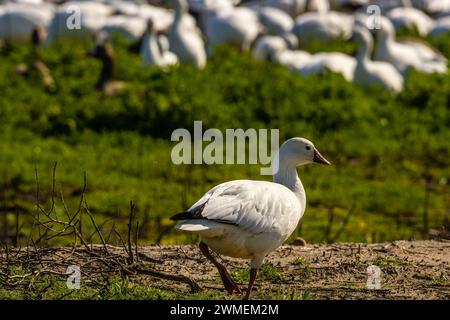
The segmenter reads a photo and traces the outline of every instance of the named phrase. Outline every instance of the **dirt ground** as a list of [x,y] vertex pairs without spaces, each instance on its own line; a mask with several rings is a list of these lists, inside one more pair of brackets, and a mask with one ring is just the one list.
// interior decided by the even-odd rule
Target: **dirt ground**
[[[252,299],[450,299],[450,240],[428,241],[397,241],[388,243],[370,244],[345,243],[335,244],[309,244],[305,246],[285,245],[269,255],[256,281]],[[26,291],[44,275],[57,276],[65,280],[67,266],[75,264],[81,266],[83,281],[93,286],[100,287],[115,277],[124,275],[130,279],[131,285],[139,285],[145,288],[153,288],[170,294],[170,298],[181,299],[185,298],[206,299],[241,299],[239,294],[229,295],[225,292],[216,269],[202,255],[196,245],[173,246],[145,245],[138,248],[139,263],[127,264],[127,254],[123,248],[106,245],[95,245],[91,247],[35,248],[29,247],[0,252],[0,279],[8,279],[2,282],[4,289],[10,290],[20,286]],[[248,261],[219,257],[243,290],[248,282]],[[368,278],[377,275],[367,271],[379,270],[379,289],[367,288]],[[23,268],[27,266],[28,273],[6,278],[7,274],[12,274],[13,266]],[[154,272],[168,276],[166,280],[154,276]],[[152,272],[136,272],[142,266]],[[197,284],[201,287],[201,291],[194,293]],[[376,281],[370,283],[376,286]]]
[[[272,274],[256,281],[254,298],[313,299],[450,299],[450,240],[438,241],[397,241],[389,243],[371,244],[309,244],[305,246],[285,245],[269,255],[266,261],[274,266],[279,274]],[[187,275],[195,280],[206,289],[224,291],[221,285],[219,276],[214,267],[203,258],[198,248],[193,246],[147,246],[140,251],[159,261],[158,268],[167,272]],[[367,289],[368,272],[367,268],[373,264],[380,268],[380,289]],[[247,267],[247,262],[237,259],[226,258],[222,261],[230,270],[239,270]],[[229,296],[223,293],[224,298],[238,299],[238,295]],[[246,283],[239,281],[243,288]]]

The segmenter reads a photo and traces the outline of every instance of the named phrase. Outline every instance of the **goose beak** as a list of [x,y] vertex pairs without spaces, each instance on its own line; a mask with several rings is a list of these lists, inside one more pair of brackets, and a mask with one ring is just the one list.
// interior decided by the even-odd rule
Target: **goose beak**
[[315,149],[314,152],[313,162],[326,165],[331,165],[331,164],[328,160],[323,157],[317,149]]

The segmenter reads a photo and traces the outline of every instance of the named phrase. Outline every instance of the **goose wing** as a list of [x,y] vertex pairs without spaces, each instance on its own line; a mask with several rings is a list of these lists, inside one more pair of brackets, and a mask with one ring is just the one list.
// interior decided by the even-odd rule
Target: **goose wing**
[[203,219],[226,224],[231,224],[253,233],[270,232],[291,229],[292,225],[297,223],[303,211],[299,202],[293,193],[287,188],[280,184],[269,182],[245,180],[237,180],[224,183],[219,185],[210,190],[189,209],[185,212],[176,215],[171,218],[173,220],[180,220]]

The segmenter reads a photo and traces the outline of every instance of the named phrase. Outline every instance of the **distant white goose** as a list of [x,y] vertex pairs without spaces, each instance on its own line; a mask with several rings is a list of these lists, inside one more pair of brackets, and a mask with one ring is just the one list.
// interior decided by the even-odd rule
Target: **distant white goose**
[[373,40],[369,30],[361,26],[355,26],[352,37],[357,42],[359,46],[357,54],[357,62],[354,75],[354,81],[365,87],[369,87],[375,85],[380,85],[394,93],[399,93],[403,88],[404,81],[402,76],[393,65],[386,62],[372,61],[370,57],[373,47]]
[[[274,62],[275,56],[280,53],[287,51],[288,47],[287,40],[279,36],[266,35],[259,38],[256,42],[252,50],[252,55],[254,59],[263,61],[270,61]],[[303,51],[296,50],[299,52],[305,53],[308,58],[312,55],[304,51]]]
[[264,26],[264,33],[270,35],[281,35],[292,31],[294,21],[290,15],[279,9],[271,7],[267,7],[256,5],[249,8],[256,12],[262,25]]
[[168,37],[170,44],[170,50],[175,53],[181,63],[188,63],[202,69],[206,64],[206,53],[200,31],[192,22],[192,18],[188,13],[188,8],[186,0],[168,0],[174,8],[175,12],[174,21],[168,33]]
[[161,53],[163,57],[164,62],[166,66],[178,64],[179,62],[178,58],[174,53],[170,51],[170,44],[168,39],[166,35],[162,34],[158,34],[158,43],[160,50]]
[[258,3],[264,6],[276,8],[282,10],[288,14],[293,18],[297,17],[298,15],[307,11],[324,12],[329,11],[330,7],[329,0],[263,0]]
[[318,74],[322,73],[326,70],[334,73],[338,73],[342,75],[347,81],[352,82],[354,77],[354,71],[356,67],[356,59],[348,55],[338,52],[322,52],[313,55],[310,61],[303,66],[299,71],[304,76],[312,74]]
[[146,23],[145,19],[137,16],[119,15],[112,15],[114,16],[107,17],[103,25],[100,30],[100,32],[104,32],[110,35],[119,35],[124,39],[128,41],[137,41],[141,38],[143,34],[146,29]]
[[[46,45],[58,39],[67,37],[84,38],[91,38],[95,36],[106,21],[107,17],[112,14],[113,8],[103,3],[92,1],[69,1],[59,6],[48,28],[48,35],[46,41]],[[75,25],[74,13],[78,13],[80,13],[80,26]]]
[[202,197],[187,211],[173,216],[171,220],[182,220],[175,226],[180,230],[197,233],[200,237],[200,250],[206,257],[218,270],[226,290],[231,294],[235,291],[241,293],[240,288],[231,277],[225,267],[216,260],[211,254],[208,247],[217,253],[233,257],[251,260],[250,280],[244,299],[249,298],[258,270],[267,255],[281,245],[294,231],[305,210],[306,204],[306,198],[305,191],[296,171],[296,166],[312,163],[330,164],[317,150],[311,142],[303,138],[293,138],[286,141],[280,148],[277,159],[279,169],[273,176],[273,182],[249,180],[236,180],[223,183],[213,188]]
[[144,18],[147,22],[150,18],[153,22],[153,26],[156,31],[167,31],[173,23],[174,19],[174,14],[171,10],[164,8],[155,6],[145,3],[138,5],[138,11],[137,16]]
[[114,12],[114,14],[118,14],[130,16],[135,16],[139,14],[139,9],[140,9],[138,4],[134,2],[125,0],[107,0],[107,4],[113,8]]
[[337,52],[328,52],[313,54],[299,50],[288,50],[286,41],[283,38],[275,36],[263,36],[256,43],[252,53],[254,58],[258,60],[268,60],[286,66],[289,70],[305,76],[312,74],[320,74],[326,71],[342,74],[347,81],[351,82],[353,78],[356,61],[353,57]]
[[53,6],[41,4],[37,5],[29,4],[22,4],[10,3],[0,7],[0,39],[11,41],[26,41],[30,38],[34,29],[38,27],[42,27],[46,28],[53,16]]
[[259,22],[258,15],[251,9],[244,7],[239,7],[235,8],[231,7],[229,8],[206,12],[207,16],[204,17],[206,33],[208,44],[208,50],[213,49],[215,45],[224,44],[234,45],[242,50],[248,50],[259,34],[262,30],[262,26]]
[[264,0],[257,4],[260,4],[264,6],[276,8],[283,11],[288,14],[293,18],[297,17],[298,15],[306,10],[307,0]]
[[307,0],[306,5],[306,10],[308,11],[327,12],[330,10],[330,1],[328,0]]
[[324,42],[336,39],[342,37],[346,39],[350,37],[352,28],[354,23],[354,19],[352,15],[333,11],[327,12],[309,12],[301,15],[296,18],[293,31],[299,39],[301,45],[303,43],[307,44],[312,39]]
[[179,63],[176,55],[169,51],[169,46],[164,43],[168,40],[164,38],[159,39],[155,32],[154,27],[153,21],[149,19],[146,32],[143,38],[140,50],[141,57],[142,57],[144,62],[144,66],[155,65],[161,67],[165,67]]
[[410,30],[416,29],[421,36],[425,36],[429,33],[433,26],[434,22],[432,18],[422,11],[411,6],[404,6],[391,9],[386,15],[392,22],[394,26],[397,30],[401,28],[406,28]]
[[447,73],[447,60],[439,53],[425,44],[413,41],[396,41],[395,36],[395,30],[391,22],[386,17],[380,17],[380,28],[375,30],[378,42],[374,55],[375,60],[388,62],[395,66],[400,72],[405,73],[410,66],[420,72],[429,73]]
[[425,11],[426,12],[430,15],[437,18],[448,16],[450,13],[450,0],[412,0],[413,5],[418,8]]

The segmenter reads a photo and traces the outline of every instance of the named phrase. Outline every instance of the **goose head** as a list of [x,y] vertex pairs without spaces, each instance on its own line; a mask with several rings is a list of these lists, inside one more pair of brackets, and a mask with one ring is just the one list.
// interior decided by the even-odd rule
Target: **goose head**
[[368,29],[361,25],[357,25],[352,29],[352,34],[350,40],[355,42],[360,46],[366,45],[364,46],[366,46],[372,43],[373,41],[371,34]]
[[282,33],[281,38],[283,38],[287,45],[288,49],[293,50],[295,50],[299,45],[299,41],[296,35],[292,32],[287,32],[283,34]]
[[280,148],[279,153],[279,161],[282,166],[294,167],[307,164],[314,163],[322,164],[326,165],[330,165],[331,163],[321,155],[321,153],[317,150],[312,142],[304,138],[295,137],[297,138],[292,138],[284,142]]
[[357,54],[358,61],[364,61],[364,59],[369,59],[371,51],[372,51],[373,47],[373,39],[371,34],[367,28],[359,25],[355,25],[357,26],[354,26],[350,40],[355,42],[359,48]]
[[395,37],[395,29],[392,23],[388,18],[384,17],[379,17],[380,28],[374,30],[377,38],[379,41],[383,41],[389,39],[394,39]]
[[149,18],[147,21],[146,33],[149,34],[151,34],[155,32],[155,25],[152,18]]

